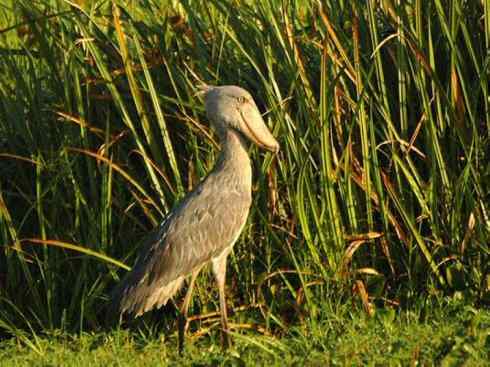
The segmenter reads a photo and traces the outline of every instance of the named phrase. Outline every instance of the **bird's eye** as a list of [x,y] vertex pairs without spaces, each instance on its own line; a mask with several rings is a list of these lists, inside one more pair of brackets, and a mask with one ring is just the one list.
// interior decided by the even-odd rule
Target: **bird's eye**
[[244,96],[239,96],[238,98],[237,96],[237,101],[241,104],[245,103],[247,100]]

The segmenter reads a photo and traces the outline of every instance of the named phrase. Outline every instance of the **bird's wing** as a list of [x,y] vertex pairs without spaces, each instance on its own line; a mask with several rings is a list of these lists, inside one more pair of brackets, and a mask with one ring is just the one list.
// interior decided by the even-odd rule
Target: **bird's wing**
[[[207,262],[231,245],[237,237],[247,218],[251,200],[250,193],[244,193],[237,190],[231,190],[218,191],[217,185],[206,185],[202,183],[172,211],[160,228],[143,249],[135,266],[123,281],[114,297],[119,309],[139,314],[156,305],[164,304],[169,297],[178,289],[183,278],[199,266]],[[157,291],[163,292],[161,297],[150,297]],[[154,304],[148,305],[148,299],[154,300]]]

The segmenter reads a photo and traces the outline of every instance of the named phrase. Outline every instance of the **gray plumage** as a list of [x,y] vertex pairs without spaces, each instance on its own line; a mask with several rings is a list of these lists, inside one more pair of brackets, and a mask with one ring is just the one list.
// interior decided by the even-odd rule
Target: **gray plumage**
[[192,274],[191,284],[184,302],[182,314],[186,315],[194,281],[202,266],[211,262],[219,287],[223,330],[227,329],[226,307],[224,293],[224,283],[227,257],[245,224],[251,203],[252,172],[248,149],[247,139],[262,147],[275,152],[279,150],[279,145],[266,126],[250,94],[243,89],[235,86],[216,87],[206,86],[203,89],[206,111],[221,141],[222,149],[214,167],[207,177],[191,192],[187,195],[167,217],[155,233],[147,240],[133,269],[123,280],[113,295],[113,303],[117,310],[138,316],[154,308],[162,307],[179,290],[185,278]]

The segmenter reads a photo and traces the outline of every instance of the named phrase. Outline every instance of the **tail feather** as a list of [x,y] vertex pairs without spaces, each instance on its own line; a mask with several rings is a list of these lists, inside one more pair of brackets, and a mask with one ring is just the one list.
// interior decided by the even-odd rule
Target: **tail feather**
[[165,305],[168,301],[181,287],[184,280],[184,276],[182,276],[164,285],[158,285],[157,282],[149,284],[135,284],[131,282],[122,282],[120,286],[116,288],[112,295],[112,308],[116,314],[129,314],[135,317],[141,316],[142,314],[155,308],[159,308]]

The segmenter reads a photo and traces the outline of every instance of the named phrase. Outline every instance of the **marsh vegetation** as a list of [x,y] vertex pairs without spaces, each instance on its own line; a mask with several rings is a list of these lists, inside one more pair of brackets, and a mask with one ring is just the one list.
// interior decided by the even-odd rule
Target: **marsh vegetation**
[[0,333],[0,356],[22,363],[43,359],[57,365],[68,347],[67,363],[75,364],[81,358],[128,363],[131,356],[169,362],[175,360],[175,309],[172,304],[147,316],[127,329],[104,332],[104,310],[110,290],[133,264],[143,238],[212,167],[218,148],[195,90],[199,79],[211,84],[236,84],[250,90],[282,149],[277,157],[252,148],[254,164],[254,200],[249,220],[229,262],[227,285],[236,351],[227,356],[220,355],[217,340],[219,319],[212,275],[205,272],[199,278],[191,313],[196,315],[190,329],[195,342],[186,356],[196,363],[254,363],[264,358],[280,364],[285,359],[336,364],[436,362],[481,364],[489,354],[490,252],[490,69],[490,0],[326,1],[173,1],[7,0],[0,5]]

